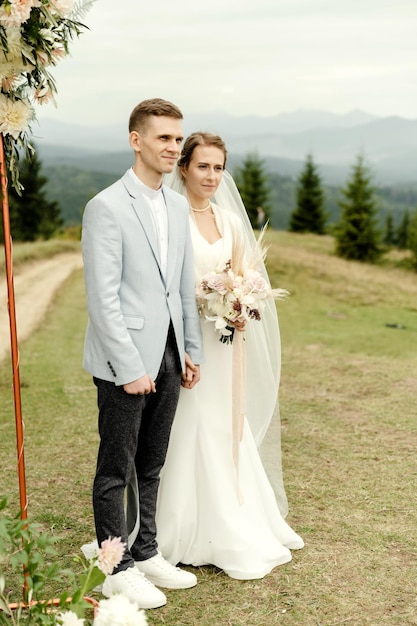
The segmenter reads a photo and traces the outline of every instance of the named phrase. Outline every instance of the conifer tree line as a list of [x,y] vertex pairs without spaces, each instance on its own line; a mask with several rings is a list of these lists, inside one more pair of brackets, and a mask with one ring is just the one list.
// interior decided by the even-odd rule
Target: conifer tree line
[[[304,166],[296,181],[295,206],[290,215],[288,230],[300,233],[330,234],[335,237],[335,252],[343,258],[361,261],[376,261],[387,248],[393,247],[411,250],[413,263],[417,270],[417,209],[405,211],[399,224],[395,226],[393,216],[390,212],[386,218],[384,228],[378,226],[379,205],[370,169],[362,151],[357,156],[345,185],[339,191],[338,205],[340,209],[340,218],[338,224],[329,224],[325,208],[325,191],[318,168],[311,153],[307,154]],[[48,239],[56,235],[63,225],[59,203],[48,199],[45,187],[48,180],[42,173],[41,163],[36,152],[30,162],[25,159],[21,163],[20,176],[24,189],[20,197],[11,187],[9,191],[10,219],[13,239],[17,241],[33,241],[37,239]],[[255,151],[247,155],[240,166],[236,168],[233,174],[253,228],[259,228],[266,224],[271,216],[271,190],[264,162]]]
[[[8,190],[8,195],[11,233],[14,241],[34,241],[40,239],[49,239],[54,236],[63,225],[59,202],[48,200],[45,188],[48,179],[41,172],[42,166],[35,150],[35,152],[31,159],[22,159],[19,177],[24,188],[20,196],[11,185]],[[1,236],[3,228],[1,224],[0,230]]]
[[[335,250],[338,255],[347,259],[372,262],[377,260],[388,247],[412,250],[414,264],[417,269],[417,208],[413,213],[406,209],[399,225],[395,228],[392,214],[387,215],[384,233],[378,225],[379,204],[370,169],[362,151],[357,156],[345,185],[340,189],[338,203],[341,213],[338,224],[329,225],[325,209],[325,196],[321,176],[311,153],[307,155],[304,166],[296,181],[296,205],[290,216],[289,231],[301,233],[330,234],[335,237]],[[244,161],[241,167],[236,170],[235,179],[245,204],[252,227],[257,228],[256,207],[263,203],[265,207],[265,213],[270,216],[269,190],[263,161],[254,154],[250,154]]]
[[345,186],[341,188],[338,202],[341,212],[339,223],[326,227],[326,216],[324,208],[324,193],[320,176],[311,154],[307,155],[305,165],[297,181],[297,200],[296,207],[291,215],[289,229],[294,232],[311,232],[319,234],[329,233],[335,236],[336,254],[347,259],[363,261],[376,261],[387,248],[392,247],[411,250],[414,257],[414,263],[417,267],[417,208],[412,216],[407,209],[399,225],[395,228],[392,213],[387,214],[384,233],[378,226],[379,204],[372,181],[372,175],[363,153],[361,151],[356,158]]

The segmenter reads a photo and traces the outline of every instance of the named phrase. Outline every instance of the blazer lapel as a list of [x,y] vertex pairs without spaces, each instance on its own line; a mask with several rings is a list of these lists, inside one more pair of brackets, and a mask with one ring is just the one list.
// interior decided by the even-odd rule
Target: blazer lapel
[[149,210],[147,206],[139,193],[137,188],[132,180],[129,172],[126,172],[122,179],[122,181],[132,199],[132,204],[136,214],[142,226],[160,270],[160,256],[158,242],[157,242],[155,230]]
[[167,270],[166,284],[169,285],[172,278],[177,269],[178,239],[178,221],[176,218],[175,204],[170,201],[168,194],[164,194],[165,202],[167,208],[168,224],[168,247]]
[[160,259],[159,246],[156,237],[155,228],[150,215],[149,210],[141,198],[135,198],[133,202],[133,207],[139,220],[141,223],[158,264],[160,266]]

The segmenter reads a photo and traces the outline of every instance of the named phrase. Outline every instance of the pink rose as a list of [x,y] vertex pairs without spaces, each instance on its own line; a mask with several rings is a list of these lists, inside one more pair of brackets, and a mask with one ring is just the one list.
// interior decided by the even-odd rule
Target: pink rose
[[245,280],[245,290],[248,292],[252,291],[258,293],[264,293],[269,291],[269,286],[264,278],[258,271],[254,270],[248,270],[245,274],[244,278]]
[[207,284],[208,288],[221,294],[227,293],[229,284],[230,284],[230,280],[226,273],[222,273],[218,274],[214,273],[207,278]]

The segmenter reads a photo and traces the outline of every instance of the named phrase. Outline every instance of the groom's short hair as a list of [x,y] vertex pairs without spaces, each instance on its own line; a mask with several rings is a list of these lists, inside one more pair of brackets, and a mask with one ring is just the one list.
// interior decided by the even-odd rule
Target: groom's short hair
[[154,98],[141,101],[133,110],[129,119],[129,132],[136,131],[145,131],[150,116],[164,116],[182,120],[183,119],[183,115],[180,109],[172,103],[166,100],[159,98]]

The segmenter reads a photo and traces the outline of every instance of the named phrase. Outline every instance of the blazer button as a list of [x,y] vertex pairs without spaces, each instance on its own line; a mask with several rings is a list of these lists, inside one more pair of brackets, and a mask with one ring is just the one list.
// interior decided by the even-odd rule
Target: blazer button
[[170,294],[168,291],[166,295],[168,299],[170,295]]

